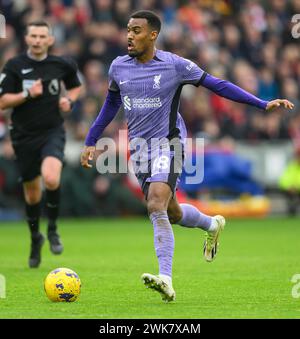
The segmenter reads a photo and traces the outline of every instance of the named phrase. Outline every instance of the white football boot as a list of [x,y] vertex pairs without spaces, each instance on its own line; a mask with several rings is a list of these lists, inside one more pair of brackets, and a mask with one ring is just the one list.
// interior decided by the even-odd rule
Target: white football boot
[[144,273],[141,278],[146,288],[150,288],[160,293],[163,301],[167,302],[174,301],[175,299],[175,291],[172,286],[172,279],[169,277],[165,275],[153,275],[149,273]]
[[204,242],[204,250],[203,250],[205,259],[208,263],[209,262],[213,261],[217,253],[219,242],[218,244],[218,240],[220,236],[221,231],[224,229],[225,225],[226,222],[224,217],[220,215],[217,215],[213,217],[216,221],[217,225],[217,227],[215,230],[206,232],[206,238]]

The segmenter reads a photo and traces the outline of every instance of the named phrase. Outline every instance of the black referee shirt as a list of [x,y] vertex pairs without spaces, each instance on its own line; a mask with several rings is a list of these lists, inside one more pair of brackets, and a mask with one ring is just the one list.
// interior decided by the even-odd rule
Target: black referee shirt
[[6,63],[0,76],[0,95],[7,93],[18,93],[31,87],[34,81],[41,79],[43,87],[43,94],[37,98],[29,99],[24,103],[14,108],[12,112],[12,125],[13,129],[27,134],[35,133],[60,126],[63,120],[59,110],[59,100],[61,88],[61,81],[63,82],[67,90],[81,85],[80,81],[77,74],[77,65],[71,59],[50,55],[43,60],[37,61],[30,58],[26,54],[22,54],[11,59]]

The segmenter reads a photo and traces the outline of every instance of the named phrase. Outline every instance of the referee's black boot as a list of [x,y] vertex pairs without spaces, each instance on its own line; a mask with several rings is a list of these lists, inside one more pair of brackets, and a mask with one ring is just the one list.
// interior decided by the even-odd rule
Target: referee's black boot
[[62,253],[64,248],[63,249],[63,245],[57,232],[55,231],[48,231],[48,238],[50,245],[50,249],[52,253],[57,255]]
[[39,267],[41,260],[41,250],[43,245],[45,241],[45,237],[40,233],[37,234],[37,235],[31,238],[31,250],[29,260],[29,267],[31,268],[35,268]]

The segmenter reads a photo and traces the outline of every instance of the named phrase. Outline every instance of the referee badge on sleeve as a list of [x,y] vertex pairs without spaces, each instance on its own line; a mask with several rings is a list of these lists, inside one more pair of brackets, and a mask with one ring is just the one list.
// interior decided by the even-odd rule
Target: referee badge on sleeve
[[59,83],[57,79],[52,79],[49,84],[48,89],[50,93],[50,94],[55,95],[57,95],[59,92]]
[[23,80],[22,83],[23,91],[29,90],[33,85],[35,81],[36,80],[32,80],[26,79],[27,80]]

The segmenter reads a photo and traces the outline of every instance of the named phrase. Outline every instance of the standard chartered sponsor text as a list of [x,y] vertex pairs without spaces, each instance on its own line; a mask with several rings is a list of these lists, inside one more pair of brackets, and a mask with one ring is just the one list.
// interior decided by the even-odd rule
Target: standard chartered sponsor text
[[158,108],[162,106],[162,104],[160,98],[161,97],[156,97],[150,98],[152,97],[149,97],[145,98],[136,98],[132,99],[132,104],[133,108],[140,108],[138,109],[147,108]]

